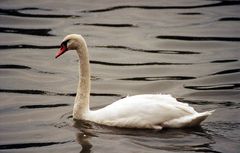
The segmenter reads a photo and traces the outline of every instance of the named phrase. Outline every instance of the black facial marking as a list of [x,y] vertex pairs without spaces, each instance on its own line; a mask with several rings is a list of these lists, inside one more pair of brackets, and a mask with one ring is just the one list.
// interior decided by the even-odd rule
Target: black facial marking
[[67,48],[67,44],[69,41],[70,40],[66,40],[61,43],[61,47],[63,47]]

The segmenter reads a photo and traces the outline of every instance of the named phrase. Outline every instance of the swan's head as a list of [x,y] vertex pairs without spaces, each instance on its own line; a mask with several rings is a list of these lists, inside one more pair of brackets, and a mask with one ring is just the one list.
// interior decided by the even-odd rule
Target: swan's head
[[60,49],[56,54],[55,58],[57,58],[66,52],[66,51],[71,50],[76,50],[86,44],[85,40],[84,39],[81,35],[75,34],[69,34],[71,35],[67,35],[63,40],[61,44]]

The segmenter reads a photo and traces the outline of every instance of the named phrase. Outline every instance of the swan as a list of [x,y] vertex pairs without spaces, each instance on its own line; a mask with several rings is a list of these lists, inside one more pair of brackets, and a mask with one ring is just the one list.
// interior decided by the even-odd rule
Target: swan
[[197,112],[191,107],[186,103],[183,103],[178,101],[170,95],[164,94],[147,94],[131,96],[121,99],[103,108],[96,110],[90,110],[89,107],[90,90],[91,86],[90,73],[90,67],[88,51],[87,45],[85,39],[81,35],[75,34],[70,34],[65,37],[62,42],[60,49],[56,54],[55,58],[57,58],[69,50],[76,50],[80,60],[79,81],[76,95],[73,108],[73,118],[77,120],[84,120],[93,122],[104,125],[111,126],[126,128],[140,128],[161,130],[163,128],[177,128],[190,127],[197,126],[210,115],[215,111],[213,110],[200,113]]

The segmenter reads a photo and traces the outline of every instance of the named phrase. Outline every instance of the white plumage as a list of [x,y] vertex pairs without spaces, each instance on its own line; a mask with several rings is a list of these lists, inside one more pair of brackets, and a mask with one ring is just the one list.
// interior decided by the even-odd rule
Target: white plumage
[[157,129],[159,130],[166,127],[173,128],[190,127],[199,125],[202,121],[212,114],[213,111],[208,111],[201,113],[196,112],[192,107],[185,103],[179,102],[174,98],[170,95],[156,94],[149,94],[132,96],[121,99],[101,109],[92,111],[89,108],[90,86],[91,81],[90,78],[90,71],[88,55],[88,51],[86,43],[84,39],[81,35],[72,34],[65,37],[61,45],[60,51],[56,54],[56,58],[64,53],[69,50],[76,50],[79,56],[80,60],[80,80],[78,86],[77,94],[75,100],[73,111],[73,116],[75,119],[79,119],[91,121],[100,124],[111,126],[130,128],[142,128]]
[[93,121],[97,123],[112,126],[122,127],[137,128],[147,128],[160,129],[164,127],[178,128],[182,127],[195,126],[200,124],[200,122],[204,120],[207,116],[211,114],[211,112],[198,113],[191,107],[188,104],[179,102],[174,98],[170,95],[155,94],[155,95],[150,94],[146,95],[138,95],[124,98],[113,103],[101,109],[94,111],[90,111],[85,120]]

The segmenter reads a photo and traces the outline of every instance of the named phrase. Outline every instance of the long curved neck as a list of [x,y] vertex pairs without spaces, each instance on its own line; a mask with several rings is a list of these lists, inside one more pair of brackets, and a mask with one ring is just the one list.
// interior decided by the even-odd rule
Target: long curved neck
[[73,111],[73,118],[78,119],[83,119],[85,118],[87,113],[90,111],[89,108],[90,89],[91,88],[90,71],[90,66],[89,62],[88,51],[87,46],[85,40],[84,43],[76,50],[80,60],[79,69],[79,81],[77,90],[77,94],[75,98],[74,106]]

